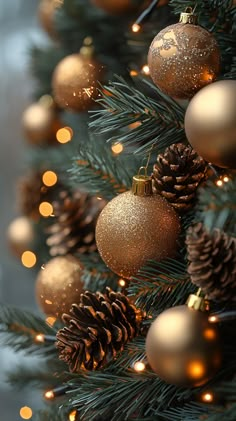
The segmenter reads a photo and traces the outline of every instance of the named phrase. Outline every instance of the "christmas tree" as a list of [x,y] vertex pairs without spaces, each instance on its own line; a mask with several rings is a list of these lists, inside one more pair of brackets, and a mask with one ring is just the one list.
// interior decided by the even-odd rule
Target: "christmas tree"
[[[235,211],[236,93],[236,8],[231,0],[178,1],[100,0],[41,0],[39,12],[42,25],[54,41],[47,49],[32,47],[32,70],[38,81],[35,102],[23,114],[25,133],[31,149],[29,171],[19,182],[21,216],[9,229],[9,244],[27,267],[38,265],[36,284],[37,301],[48,319],[2,304],[0,312],[0,340],[17,351],[41,357],[41,366],[21,366],[9,373],[9,381],[17,387],[37,385],[45,399],[41,411],[33,413],[33,420],[68,420],[101,421],[207,420],[236,419],[235,309],[236,267]],[[26,407],[28,420],[32,416],[31,409]],[[19,239],[19,223],[24,235]]]

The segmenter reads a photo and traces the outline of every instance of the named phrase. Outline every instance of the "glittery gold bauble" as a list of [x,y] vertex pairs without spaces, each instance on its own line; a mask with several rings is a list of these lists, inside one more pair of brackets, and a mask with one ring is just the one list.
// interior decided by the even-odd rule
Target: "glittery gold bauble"
[[22,216],[23,217],[18,217],[11,222],[7,230],[7,237],[9,246],[11,250],[17,257],[21,257],[22,253],[27,250],[29,250],[34,240],[34,231],[32,223],[29,218]]
[[99,253],[106,264],[110,269],[122,277],[129,278],[137,273],[138,270],[146,263],[148,259],[153,259],[159,261],[167,257],[171,257],[175,254],[177,247],[177,239],[180,229],[180,225],[179,218],[174,210],[165,199],[158,195],[142,196],[135,195],[130,191],[121,194],[110,201],[105,207],[99,216],[96,228],[96,240]]
[[33,145],[38,145],[51,144],[56,143],[56,134],[57,130],[61,127],[61,124],[54,108],[50,107],[39,101],[39,102],[31,104],[24,112],[22,118],[22,123],[25,136],[28,142]]
[[135,8],[135,3],[131,0],[91,0],[91,3],[97,7],[102,9],[108,13],[113,14],[122,14],[130,11]]
[[38,10],[38,14],[39,20],[43,29],[46,31],[51,38],[56,39],[57,37],[57,33],[55,27],[54,21],[55,13],[56,9],[61,6],[63,0],[42,0],[39,4]]
[[236,80],[223,80],[214,83],[206,87],[196,94],[188,106],[185,117],[185,129],[187,138],[193,147],[206,161],[223,168],[236,168]]
[[98,95],[98,80],[101,79],[101,72],[102,68],[95,60],[88,56],[87,57],[80,53],[81,54],[73,54],[66,57],[56,66],[53,76],[52,83],[54,98],[57,104],[64,109],[68,108],[74,111],[83,111],[87,110],[94,105],[94,101]]
[[218,329],[216,325],[208,322],[208,313],[190,308],[186,305],[169,308],[159,315],[149,329],[146,340],[146,350],[148,361],[154,372],[162,379],[168,383],[187,387],[199,386],[207,382],[215,373],[219,369],[221,362],[221,352]]
[[72,256],[68,255],[61,257],[56,257],[49,261],[39,272],[36,283],[36,298],[40,307],[44,312],[46,314],[50,316],[61,317],[63,313],[68,313],[73,303],[77,303],[83,290],[83,283],[81,279],[82,275],[82,266],[79,261],[79,260]]
[[173,97],[182,99],[187,98],[191,98],[195,93],[206,85],[214,81],[219,72],[220,64],[220,55],[218,46],[214,37],[206,30],[200,26],[188,23],[178,23],[169,26],[158,33],[152,42],[149,50],[148,61],[151,76],[155,84],[165,93]]

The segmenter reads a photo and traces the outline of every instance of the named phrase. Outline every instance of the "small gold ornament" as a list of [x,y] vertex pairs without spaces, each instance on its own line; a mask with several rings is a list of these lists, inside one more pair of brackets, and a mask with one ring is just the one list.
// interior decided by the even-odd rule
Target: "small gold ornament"
[[55,101],[60,107],[74,111],[85,111],[94,105],[94,101],[98,95],[98,80],[101,80],[102,76],[102,66],[97,63],[93,57],[93,48],[91,44],[91,38],[87,38],[84,45],[81,49],[79,54],[73,54],[66,57],[56,66],[52,80],[52,87]]
[[14,255],[21,257],[24,252],[30,249],[35,237],[34,232],[33,225],[29,218],[22,216],[13,220],[8,227],[7,232],[7,238],[9,246]]
[[186,305],[178,306],[170,308],[161,313],[152,324],[148,332],[146,340],[146,352],[149,364],[155,373],[166,382],[170,384],[174,384],[179,386],[194,387],[202,385],[208,381],[216,372],[220,367],[222,358],[218,327],[208,321],[208,303],[202,298],[197,295],[191,294]]
[[236,168],[236,80],[222,80],[214,83],[206,87],[196,94],[188,106],[185,117],[185,127],[186,135],[190,143],[197,152],[201,156],[207,161],[220,167],[227,168]]
[[165,93],[171,96],[181,99],[190,98],[199,90],[215,80],[220,68],[220,55],[219,48],[215,39],[207,30],[196,24],[196,16],[190,11],[185,13],[181,13],[180,22],[176,24],[168,26],[157,34],[151,44],[148,55],[148,63],[151,76],[155,84]]
[[62,5],[63,0],[41,0],[39,4],[38,11],[38,16],[40,23],[42,27],[52,39],[57,39],[58,35],[55,27],[54,20],[56,10]]
[[110,201],[105,207],[99,216],[96,228],[96,238],[98,250],[102,258],[108,267],[120,276],[125,278],[129,278],[137,273],[138,270],[146,263],[148,259],[153,259],[159,261],[167,257],[171,257],[175,254],[177,247],[177,240],[180,229],[180,223],[179,218],[171,205],[161,196],[152,194],[152,185],[151,178],[147,176],[138,175],[133,178],[133,186],[132,190],[119,195]]
[[102,9],[108,13],[117,15],[126,13],[132,11],[135,7],[133,0],[91,0],[91,3],[97,7]]
[[72,304],[79,302],[80,295],[83,291],[83,283],[81,279],[82,275],[82,266],[78,259],[72,256],[69,255],[61,257],[56,257],[50,260],[45,266],[41,268],[36,281],[36,298],[39,306],[45,314],[61,318],[63,313],[69,312]]
[[52,98],[49,96],[44,96],[37,102],[30,105],[24,112],[22,118],[22,124],[25,136],[28,142],[33,145],[56,144],[56,132],[60,129],[61,125],[58,115],[53,105]]

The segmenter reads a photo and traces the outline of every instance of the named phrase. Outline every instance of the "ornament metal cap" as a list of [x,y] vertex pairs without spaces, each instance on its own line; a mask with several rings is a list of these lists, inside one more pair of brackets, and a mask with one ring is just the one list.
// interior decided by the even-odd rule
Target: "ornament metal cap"
[[[132,190],[133,194],[139,196],[149,196],[153,194],[152,185],[152,181],[151,177],[147,175],[147,168],[145,167],[140,167],[138,174],[133,177]],[[143,168],[145,171],[144,175],[141,175],[140,172]]]
[[198,19],[197,15],[194,14],[192,9],[191,7],[187,7],[184,12],[181,13],[180,16],[179,22],[185,24],[191,24],[196,25],[198,23]]
[[187,307],[191,308],[195,310],[206,312],[208,312],[210,309],[209,305],[209,301],[202,296],[201,295],[201,289],[199,288],[196,294],[190,294],[186,302]]

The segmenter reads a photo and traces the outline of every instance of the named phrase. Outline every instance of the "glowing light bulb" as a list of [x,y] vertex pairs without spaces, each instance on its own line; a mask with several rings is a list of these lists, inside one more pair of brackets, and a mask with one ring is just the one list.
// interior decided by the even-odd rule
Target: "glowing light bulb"
[[45,339],[44,335],[42,334],[37,334],[35,338],[35,341],[39,343],[44,343]]
[[76,421],[76,418],[77,412],[78,411],[74,410],[69,414],[69,421]]
[[73,130],[69,127],[63,127],[57,131],[56,136],[58,142],[63,144],[68,142],[72,140],[73,134]]
[[120,285],[118,286],[125,287],[126,285],[126,281],[123,279],[119,279],[118,284]]
[[208,319],[209,322],[214,323],[218,321],[218,318],[215,316],[210,316]]
[[31,418],[32,418],[33,413],[31,408],[26,406],[21,408],[19,413],[20,413],[21,418],[27,420]]
[[230,180],[228,176],[224,176],[223,181],[225,182],[229,182],[229,180]]
[[148,65],[146,64],[142,67],[142,71],[145,75],[149,75],[150,74],[150,70]]
[[54,398],[54,394],[53,390],[48,390],[50,391],[46,391],[44,395],[45,398],[49,400]]
[[130,73],[131,78],[132,77],[138,76],[138,72],[135,70],[130,70],[129,75]]
[[32,268],[36,263],[37,259],[35,254],[33,252],[29,251],[25,251],[22,255],[21,257],[21,261],[23,265],[24,266],[28,268]]
[[118,154],[117,155],[121,153],[123,150],[124,149],[122,144],[118,142],[114,144],[113,144],[111,148],[114,154]]
[[46,171],[42,176],[42,180],[45,185],[45,186],[50,187],[56,184],[57,182],[57,174],[55,172],[51,171]]
[[39,206],[39,213],[44,217],[48,217],[52,215],[53,213],[53,206],[48,202],[42,202]]
[[139,32],[141,28],[141,26],[139,24],[135,23],[132,25],[132,31],[135,33]]
[[205,392],[204,394],[203,392],[201,399],[202,397],[202,401],[207,402],[213,402],[214,398],[213,394],[210,392]]
[[138,361],[134,363],[134,369],[136,372],[140,372],[144,371],[146,367],[144,363],[142,361]]
[[219,180],[216,181],[216,185],[220,187],[223,185],[223,181],[219,179]]

